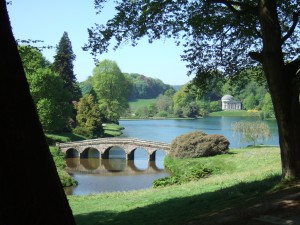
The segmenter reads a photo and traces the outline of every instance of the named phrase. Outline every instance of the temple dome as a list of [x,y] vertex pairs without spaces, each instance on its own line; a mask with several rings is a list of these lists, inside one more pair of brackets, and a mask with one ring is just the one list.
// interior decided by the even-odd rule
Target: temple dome
[[229,95],[224,95],[221,100],[224,101],[232,101],[233,100],[233,96]]

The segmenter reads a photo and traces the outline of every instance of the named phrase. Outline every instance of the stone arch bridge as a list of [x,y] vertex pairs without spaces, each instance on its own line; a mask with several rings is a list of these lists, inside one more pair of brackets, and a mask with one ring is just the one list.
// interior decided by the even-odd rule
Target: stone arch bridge
[[[67,158],[76,157],[85,158],[94,157],[99,157],[103,159],[109,159],[109,150],[114,147],[118,147],[122,148],[125,152],[127,160],[134,160],[134,152],[137,148],[141,148],[146,150],[148,154],[149,161],[155,161],[155,154],[157,150],[163,150],[167,155],[170,150],[170,145],[166,143],[139,139],[133,138],[99,138],[97,139],[93,139],[81,141],[72,142],[64,143],[56,143],[56,146],[65,154]],[[92,149],[97,150],[97,154],[92,155],[88,153]]]

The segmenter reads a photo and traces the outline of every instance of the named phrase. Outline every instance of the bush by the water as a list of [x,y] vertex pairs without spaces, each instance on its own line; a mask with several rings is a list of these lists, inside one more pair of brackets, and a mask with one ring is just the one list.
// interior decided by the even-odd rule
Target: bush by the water
[[196,131],[185,134],[179,136],[174,139],[171,144],[171,148],[170,155],[174,157],[181,158],[194,158],[210,156],[227,153],[229,149],[229,142],[227,138],[222,135],[209,135],[200,131]]
[[198,159],[176,159],[172,157],[168,156],[165,159],[165,167],[169,170],[172,175],[169,177],[161,178],[154,181],[152,186],[155,188],[158,187],[166,186],[185,183],[191,181],[193,181],[208,177],[219,170],[217,165],[212,165],[206,162],[202,163],[198,161],[193,161]]
[[66,164],[63,153],[59,151],[57,147],[51,146],[50,149],[50,151],[57,169],[58,174],[63,187],[75,186],[79,183],[77,181],[64,170],[66,166]]

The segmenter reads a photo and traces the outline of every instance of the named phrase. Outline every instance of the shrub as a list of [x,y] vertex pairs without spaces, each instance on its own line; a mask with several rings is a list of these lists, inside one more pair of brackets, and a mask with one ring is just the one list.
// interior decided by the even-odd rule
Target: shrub
[[57,143],[55,142],[59,142],[62,143],[71,141],[71,139],[70,138],[57,135],[50,134],[46,134],[46,140],[49,145],[54,145]]
[[177,137],[172,141],[170,155],[174,157],[181,158],[196,158],[200,157],[211,156],[219,154],[227,153],[229,148],[229,142],[227,138],[222,135],[209,135],[203,132],[199,131],[194,131],[196,132],[191,132]]
[[168,186],[182,183],[180,182],[180,178],[176,176],[172,176],[170,177],[166,177],[155,180],[152,185],[153,187],[154,188]]
[[93,129],[91,128],[89,128],[77,126],[77,127],[73,129],[73,133],[84,136],[85,137],[90,138],[90,139],[95,137],[93,133]]
[[57,168],[57,171],[61,182],[63,187],[77,186],[78,185],[78,181],[77,181],[64,170],[60,168]]
[[66,163],[64,158],[64,154],[56,147],[50,147],[50,151],[56,166],[59,177],[63,187],[76,186],[78,183],[73,177],[64,170],[66,166]]
[[205,178],[209,177],[209,176],[218,171],[218,169],[214,166],[216,165],[211,165],[204,162],[203,163],[198,160],[200,159],[177,159],[170,156],[165,157],[165,166],[170,173],[172,174],[171,177],[167,177],[158,179],[153,182],[153,188],[180,184],[185,183],[190,181],[194,181]]

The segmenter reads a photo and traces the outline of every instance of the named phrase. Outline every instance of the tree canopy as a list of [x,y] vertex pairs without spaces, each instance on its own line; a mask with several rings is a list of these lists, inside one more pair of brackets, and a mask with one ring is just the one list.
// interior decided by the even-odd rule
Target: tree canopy
[[112,122],[117,122],[120,117],[121,113],[128,108],[128,99],[131,89],[130,83],[128,82],[118,66],[116,62],[109,60],[103,60],[96,66],[93,72],[93,88],[97,96],[99,104],[101,114],[103,114],[103,117]]
[[163,94],[168,89],[172,88],[171,86],[163,83],[160,79],[156,79],[139,74],[135,73],[131,73],[129,74],[125,74],[125,76],[132,84],[132,89],[130,97],[130,99],[138,99],[142,98],[143,99],[152,98],[156,98],[159,94]]
[[69,100],[71,96],[68,90],[64,88],[64,82],[60,75],[51,70],[51,65],[45,58],[39,50],[33,47],[29,46],[19,46],[19,53],[21,57],[26,75],[27,80],[29,84],[30,90],[31,95],[36,106],[41,124],[46,132],[60,132],[64,130],[68,127],[69,120],[72,114],[72,106]]
[[[189,74],[193,73],[200,74],[215,70],[221,70],[227,75],[238,75],[237,71],[252,67],[262,60],[263,41],[258,8],[261,1],[254,0],[244,1],[212,0],[207,1],[195,0],[191,1],[187,0],[179,0],[175,1],[165,0],[154,0],[150,1],[138,0],[133,1],[117,1],[116,10],[116,15],[105,24],[97,25],[89,29],[89,43],[85,45],[84,49],[90,50],[95,54],[102,53],[108,51],[111,43],[117,43],[112,47],[115,49],[123,43],[131,43],[134,47],[142,37],[147,36],[150,43],[157,39],[164,37],[168,38],[173,37],[178,44],[183,44],[185,48],[182,58],[189,63]],[[279,24],[281,28],[282,36],[281,40],[284,53],[285,61],[293,60],[300,52],[299,48],[295,47],[295,43],[299,42],[299,25],[297,26],[299,11],[299,0],[288,1],[280,0],[276,1],[278,13],[280,19]],[[95,5],[99,13],[107,0],[96,0]]]

